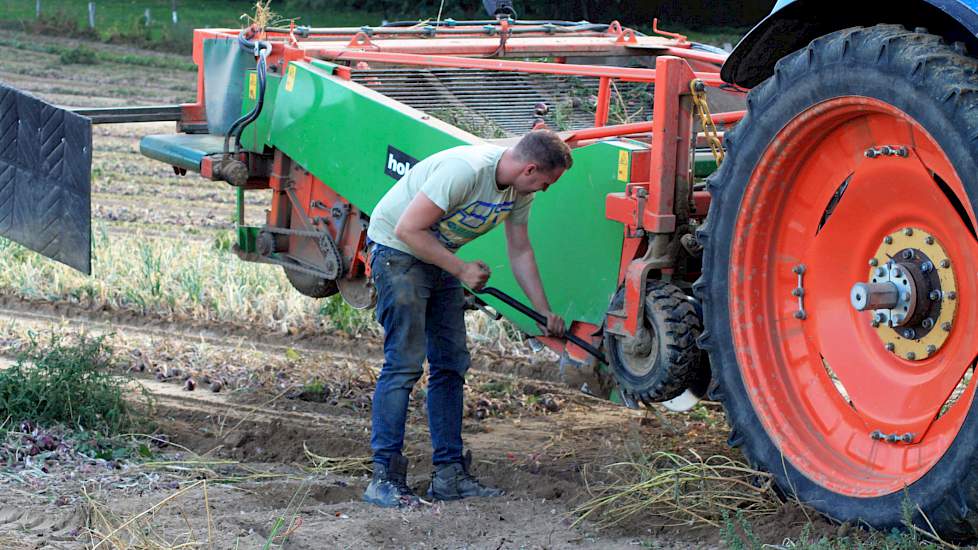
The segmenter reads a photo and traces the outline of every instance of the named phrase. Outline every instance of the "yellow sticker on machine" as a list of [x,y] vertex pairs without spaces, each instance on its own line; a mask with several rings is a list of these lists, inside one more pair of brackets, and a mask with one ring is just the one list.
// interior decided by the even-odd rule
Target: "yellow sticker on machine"
[[296,66],[290,63],[287,73],[287,78],[285,88],[287,92],[293,91],[296,75]]
[[619,150],[618,169],[618,180],[624,182],[628,182],[630,178],[630,156],[627,150]]
[[249,76],[249,98],[252,100],[256,100],[257,96],[257,77],[256,73],[251,73]]

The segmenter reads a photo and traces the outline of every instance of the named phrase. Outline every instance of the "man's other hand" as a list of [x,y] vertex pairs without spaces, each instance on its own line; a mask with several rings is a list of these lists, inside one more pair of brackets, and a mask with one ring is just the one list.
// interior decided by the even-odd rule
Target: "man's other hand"
[[463,266],[461,272],[458,277],[465,286],[477,291],[482,289],[486,284],[491,274],[489,266],[481,261],[477,260],[472,262],[466,262]]
[[565,321],[559,316],[551,311],[545,312],[547,320],[546,332],[548,336],[563,337],[566,331]]

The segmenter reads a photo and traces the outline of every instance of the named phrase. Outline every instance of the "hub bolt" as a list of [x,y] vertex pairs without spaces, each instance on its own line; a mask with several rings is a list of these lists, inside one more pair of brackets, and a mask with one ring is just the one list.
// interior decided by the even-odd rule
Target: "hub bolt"
[[942,295],[943,295],[941,291],[935,289],[929,293],[929,299],[933,301],[938,301],[942,299]]
[[904,229],[904,235],[908,236],[912,236],[914,233],[913,229],[911,228],[908,228]]
[[896,351],[895,350],[895,344],[891,342],[889,342],[885,345],[885,349],[890,352]]
[[950,267],[951,263],[949,259],[945,259],[941,260],[940,265],[942,268],[946,269]]
[[906,355],[906,359],[911,360],[915,360],[916,358],[916,354],[913,352],[908,352]]
[[952,326],[951,322],[943,322],[941,326],[942,330],[949,333],[952,328]]
[[897,267],[895,267],[892,271],[893,276],[898,277],[902,277],[903,273],[901,269]]
[[883,277],[886,275],[886,271],[884,267],[880,267],[876,269],[876,276],[879,277]]
[[925,238],[925,242],[927,245],[931,245],[935,244],[935,240],[933,236],[929,236]]
[[937,351],[937,347],[934,345],[928,345],[926,349],[928,356],[935,354]]
[[875,258],[871,258],[873,259],[869,260],[869,264],[871,267],[875,267],[878,266],[879,263],[877,259]]
[[930,318],[926,318],[921,323],[923,328],[927,329],[931,329],[934,325],[934,321]]
[[902,254],[903,259],[908,260],[909,260],[913,259],[914,255],[913,251],[908,249],[909,250],[905,250]]
[[893,243],[893,239],[891,236],[888,236],[884,237],[884,243],[887,244],[891,244]]
[[930,262],[925,262],[921,264],[920,268],[922,272],[926,274],[927,273],[931,272],[934,268],[933,264]]
[[884,313],[876,313],[874,319],[875,323],[885,323],[888,319],[886,314]]
[[907,339],[913,339],[916,337],[916,333],[914,329],[910,328],[906,329],[902,331],[902,336]]

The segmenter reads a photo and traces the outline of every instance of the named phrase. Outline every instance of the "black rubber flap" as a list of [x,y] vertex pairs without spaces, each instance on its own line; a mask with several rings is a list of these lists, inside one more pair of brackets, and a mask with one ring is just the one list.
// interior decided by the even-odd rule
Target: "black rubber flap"
[[87,274],[91,273],[91,182],[92,140],[91,123],[89,119],[49,104],[30,95],[0,83],[0,234],[42,254]]

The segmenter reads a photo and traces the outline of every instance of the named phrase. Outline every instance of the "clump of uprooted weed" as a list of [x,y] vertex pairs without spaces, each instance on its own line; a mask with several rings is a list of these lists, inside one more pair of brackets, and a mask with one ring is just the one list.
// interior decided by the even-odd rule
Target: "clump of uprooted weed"
[[527,383],[518,383],[514,380],[493,378],[483,383],[465,387],[468,393],[465,403],[465,417],[480,420],[492,417],[502,417],[527,413],[536,414],[556,413],[562,408],[563,404],[560,398],[543,387]]
[[611,527],[641,515],[644,524],[660,527],[707,525],[720,528],[726,518],[736,513],[743,517],[754,517],[773,514],[782,507],[772,487],[772,475],[754,470],[745,464],[724,456],[712,456],[704,459],[690,450],[690,457],[668,452],[656,452],[638,461],[612,464],[604,468],[603,474],[607,481],[589,487],[593,497],[574,511],[578,523],[586,519],[593,519],[600,527]]
[[[126,380],[113,373],[112,351],[103,337],[76,336],[69,339],[54,334],[44,342],[35,334],[31,334],[28,343],[20,353],[14,365],[0,371],[0,418],[20,422],[28,421],[43,426],[64,425],[76,430],[92,430],[108,435],[122,433],[138,426],[133,403],[126,399],[133,391]],[[148,394],[142,392],[139,396],[148,404]]]

